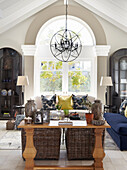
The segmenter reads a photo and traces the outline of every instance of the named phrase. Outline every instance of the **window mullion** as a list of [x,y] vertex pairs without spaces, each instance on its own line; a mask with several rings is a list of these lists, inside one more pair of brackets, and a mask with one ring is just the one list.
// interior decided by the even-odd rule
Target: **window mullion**
[[62,92],[63,94],[67,94],[68,92],[68,63],[66,62],[67,63],[63,62],[62,73],[63,73],[62,82]]

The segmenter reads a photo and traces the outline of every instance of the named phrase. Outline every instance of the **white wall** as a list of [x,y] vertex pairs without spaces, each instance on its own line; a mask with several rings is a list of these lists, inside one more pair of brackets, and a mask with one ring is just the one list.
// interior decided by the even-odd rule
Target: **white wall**
[[[107,56],[107,61],[105,57],[99,57],[100,59],[98,61],[98,85],[99,87],[99,83],[101,76],[102,75],[106,75],[106,73],[104,71],[106,68],[107,70],[107,75],[109,75],[109,59],[110,55],[116,51],[117,50],[123,48],[127,48],[127,33],[126,33],[115,26],[107,21],[96,15],[97,18],[100,22],[104,30],[106,36],[107,44],[111,45],[111,49],[108,58]],[[101,87],[100,85],[100,90],[98,92],[98,98],[101,98],[104,102],[104,97],[105,97],[104,95],[105,87]]]
[[31,17],[23,22],[22,22],[16,26],[7,31],[2,34],[0,34],[0,48],[6,47],[10,47],[15,49],[16,50],[21,53],[22,52],[21,47],[22,44],[24,44],[27,31],[30,25],[34,18],[34,17],[35,16]]

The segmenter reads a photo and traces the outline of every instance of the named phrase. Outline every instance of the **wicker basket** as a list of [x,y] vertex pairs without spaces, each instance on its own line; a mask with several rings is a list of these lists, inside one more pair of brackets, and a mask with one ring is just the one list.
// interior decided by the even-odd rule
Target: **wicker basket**
[[[34,134],[34,145],[37,151],[37,153],[35,159],[57,159],[55,160],[59,159],[60,149],[61,130],[62,129],[51,129],[49,128],[45,129],[41,129],[37,128],[39,129],[35,129]],[[22,154],[25,148],[25,145],[26,141],[25,132],[23,128],[22,131]]]
[[16,121],[12,121],[11,120],[7,121],[6,126],[6,130],[14,130],[15,122]]
[[[93,160],[93,154],[94,146],[95,142],[94,129],[73,129],[69,128],[71,129],[67,129],[66,134],[66,140],[67,156],[68,160],[81,160],[79,159],[84,160],[82,159],[87,160]],[[104,134],[105,134],[103,131],[103,136],[102,140],[104,144]]]

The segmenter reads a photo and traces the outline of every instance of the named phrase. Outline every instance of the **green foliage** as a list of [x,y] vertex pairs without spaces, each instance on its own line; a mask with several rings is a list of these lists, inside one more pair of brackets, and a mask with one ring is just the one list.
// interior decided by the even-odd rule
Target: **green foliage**
[[42,65],[42,70],[46,70],[47,68],[47,61],[44,61],[40,63],[44,65]]
[[54,68],[54,63],[55,62],[51,61],[50,60],[48,68],[49,70],[53,70]]
[[52,71],[43,71],[40,75],[40,77],[44,79],[48,79],[50,81],[54,82],[58,79],[62,78],[61,72],[59,71],[55,72],[57,73],[55,74],[54,75]]
[[64,109],[64,113],[66,117],[67,116],[69,115],[69,110],[68,109]]
[[63,106],[58,103],[56,106],[56,109],[61,110],[62,107]]
[[57,62],[56,65],[56,70],[62,69],[62,62],[60,61],[61,62]]
[[69,76],[71,80],[72,85],[75,89],[79,89],[82,84],[85,84],[88,78],[87,77],[83,75],[82,71],[69,71]]

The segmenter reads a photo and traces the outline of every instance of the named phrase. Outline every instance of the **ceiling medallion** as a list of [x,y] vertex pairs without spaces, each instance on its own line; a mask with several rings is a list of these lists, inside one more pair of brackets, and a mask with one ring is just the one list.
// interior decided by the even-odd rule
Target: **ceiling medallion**
[[54,34],[51,40],[50,44],[50,48],[52,53],[54,57],[60,61],[65,62],[70,62],[74,60],[80,55],[82,47],[81,41],[79,37],[76,33],[72,31],[67,29],[67,9],[68,5],[67,4],[67,0],[66,1],[66,22],[65,29],[59,31]]

